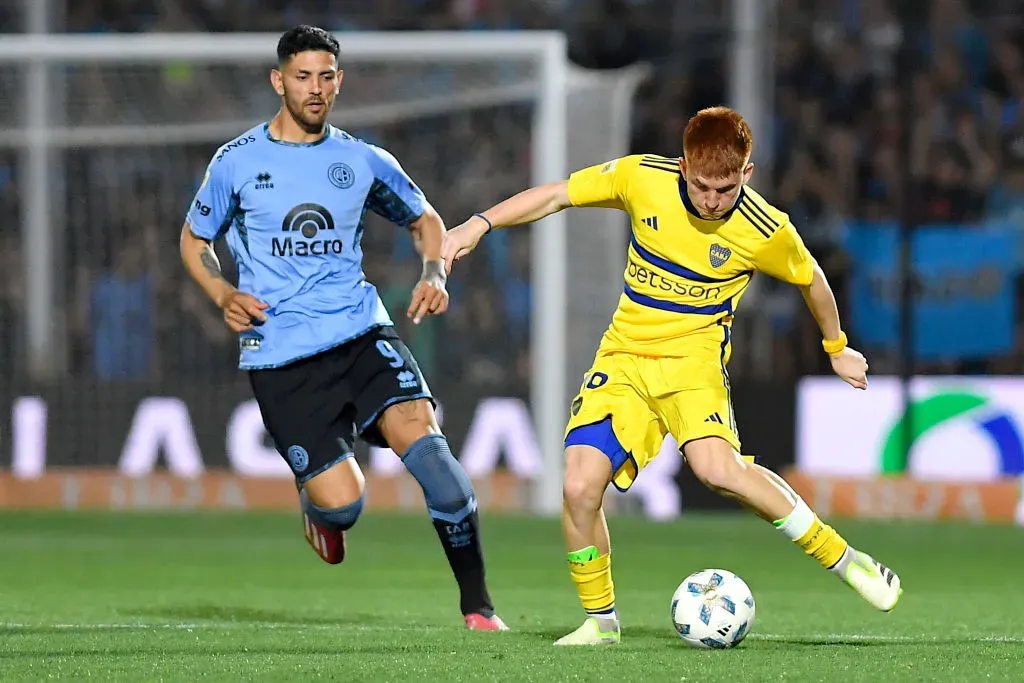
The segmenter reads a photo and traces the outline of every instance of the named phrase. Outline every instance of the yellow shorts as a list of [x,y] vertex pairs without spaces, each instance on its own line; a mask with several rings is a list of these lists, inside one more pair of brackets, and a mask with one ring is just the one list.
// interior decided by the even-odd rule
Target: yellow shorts
[[679,358],[651,358],[620,352],[599,353],[571,405],[570,417],[566,430],[565,445],[589,445],[599,449],[611,459],[613,474],[612,483],[621,491],[627,490],[641,471],[658,453],[666,434],[672,434],[681,448],[689,441],[710,436],[720,436],[740,452],[740,443],[732,409],[728,376],[720,358],[695,357]]

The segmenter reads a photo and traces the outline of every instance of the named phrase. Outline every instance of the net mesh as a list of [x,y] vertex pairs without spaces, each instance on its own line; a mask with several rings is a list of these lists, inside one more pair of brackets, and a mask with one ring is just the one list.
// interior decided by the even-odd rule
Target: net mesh
[[21,126],[24,121],[24,113],[22,105],[24,98],[20,96],[24,88],[24,70],[16,69],[0,69],[0,127],[8,128]]
[[[62,385],[55,389],[79,425],[123,423],[143,395],[190,396],[192,415],[218,412],[217,402],[248,399],[246,376],[236,370],[237,342],[205,295],[187,279],[178,255],[178,236],[184,213],[217,146],[275,112],[280,102],[268,83],[268,64],[203,65],[183,61],[156,65],[84,64],[48,66],[52,106],[48,114],[56,293]],[[348,68],[332,121],[352,134],[392,151],[450,226],[530,185],[538,73],[533,61],[495,63],[358,63]],[[400,333],[412,348],[435,393],[469,420],[478,401],[491,396],[528,397],[530,380],[531,255],[529,229],[496,232],[448,283],[454,304],[447,315],[412,327],[403,315],[421,265],[407,233],[369,214],[363,238],[366,277],[377,285]],[[572,164],[597,163],[627,151],[628,131],[619,114],[599,107],[622,82],[636,82],[637,74],[582,78],[570,93],[568,114],[584,122],[573,129],[568,149]],[[7,216],[19,216],[18,169],[24,166],[19,69],[4,69],[1,75],[0,133],[0,200]],[[602,304],[570,311],[570,327],[595,345],[618,296],[607,288],[622,268],[617,262],[611,272],[574,271],[574,282]],[[20,221],[11,219],[0,229],[3,245],[4,320],[24,319]],[[5,325],[0,356],[7,397],[15,395],[25,353],[20,324]],[[121,444],[97,438],[82,440],[68,457],[73,464],[113,464]],[[570,239],[594,232],[593,215],[570,223]],[[576,385],[593,349],[577,354],[570,381]],[[223,419],[205,438],[223,448]],[[234,276],[233,263],[222,244],[217,249],[229,278]]]
[[[177,63],[152,66],[97,66],[56,68],[54,78],[65,95],[66,132],[78,136],[84,126],[100,130],[93,143],[58,150],[64,181],[65,222],[60,288],[69,318],[69,367],[74,375],[85,377],[174,380],[212,375],[232,382],[233,339],[199,292],[187,282],[177,259],[177,232],[187,205],[216,147],[274,111],[279,101],[267,82],[267,69],[258,65],[210,66]],[[515,96],[515,84],[531,82],[532,64],[493,65],[363,64],[346,76],[334,121],[362,139],[388,148],[422,187],[440,213],[454,224],[482,206],[529,185],[532,104]],[[468,262],[470,274],[452,280],[453,295],[465,296],[473,315],[456,315],[423,328],[403,329],[429,377],[439,370],[469,379],[478,388],[523,384],[516,358],[525,352],[525,336],[498,334],[507,326],[527,332],[521,312],[491,305],[493,325],[487,325],[479,301],[504,301],[497,283],[511,273],[513,256],[528,234],[519,231],[483,258]],[[418,258],[407,234],[370,216],[364,236],[367,275],[378,287],[401,329],[405,300],[419,273]],[[120,272],[137,279],[160,316],[128,318],[105,332],[94,323],[115,303],[98,298],[97,283]],[[121,344],[149,348],[147,364],[120,372],[110,364],[134,355],[115,351]],[[198,124],[214,124],[193,130],[192,140],[161,145],[160,127]],[[468,340],[450,355],[436,340],[441,336]],[[506,102],[472,106],[486,89]]]

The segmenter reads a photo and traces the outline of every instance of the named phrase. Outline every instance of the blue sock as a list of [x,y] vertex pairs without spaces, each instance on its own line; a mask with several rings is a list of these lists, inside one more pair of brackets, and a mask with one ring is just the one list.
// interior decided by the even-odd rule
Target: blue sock
[[354,526],[363,509],[364,501],[364,496],[349,504],[338,508],[324,508],[317,506],[311,502],[306,491],[302,490],[300,494],[300,504],[303,511],[314,521],[321,525],[342,530],[346,530]]
[[452,454],[444,435],[432,434],[418,439],[402,457],[403,463],[423,489],[428,510],[460,590],[460,601],[463,614],[479,613],[487,617],[493,616],[494,608],[486,588],[484,562],[480,540],[476,498],[468,475]]

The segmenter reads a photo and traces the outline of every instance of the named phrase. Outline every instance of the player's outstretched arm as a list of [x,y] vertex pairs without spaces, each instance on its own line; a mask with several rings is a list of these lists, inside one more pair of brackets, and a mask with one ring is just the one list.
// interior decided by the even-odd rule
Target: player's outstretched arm
[[190,275],[223,312],[225,320],[229,327],[236,332],[242,332],[253,328],[253,322],[264,322],[267,315],[263,312],[268,306],[251,295],[240,292],[223,277],[221,267],[211,242],[195,235],[188,221],[183,226],[180,239],[180,251],[183,262]]
[[414,289],[407,315],[418,325],[425,315],[441,315],[448,307],[448,294],[445,288],[446,274],[441,256],[445,229],[443,221],[434,209],[428,203],[423,214],[409,225],[417,250],[423,258],[423,268],[420,280]]
[[860,389],[867,389],[866,373],[869,366],[864,356],[847,345],[847,338],[841,327],[839,314],[833,292],[822,269],[815,263],[813,269],[813,276],[810,284],[800,287],[804,300],[818,324],[823,336],[823,347],[830,357],[832,366],[836,374],[853,387]]
[[473,251],[481,238],[490,230],[533,222],[572,206],[569,196],[568,181],[560,181],[541,185],[525,190],[474,216],[465,222],[449,231],[444,237],[443,256],[446,268],[449,273],[454,262]]

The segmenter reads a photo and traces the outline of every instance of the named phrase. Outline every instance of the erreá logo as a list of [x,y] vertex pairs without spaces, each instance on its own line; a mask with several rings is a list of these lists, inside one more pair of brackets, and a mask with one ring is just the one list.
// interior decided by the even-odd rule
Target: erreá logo
[[293,242],[292,236],[272,239],[272,255],[277,257],[304,256],[325,256],[331,254],[341,254],[343,249],[342,240],[333,238],[315,239],[322,231],[335,231],[334,219],[329,210],[321,205],[313,203],[303,203],[292,208],[282,222],[282,232],[288,233],[299,232],[307,241],[297,239]]
[[[1007,410],[995,404],[987,397],[961,391],[943,391],[911,402],[906,412],[894,424],[887,435],[881,455],[881,471],[883,475],[903,474],[907,470],[910,453],[915,444],[931,430],[954,420],[971,420],[977,429],[987,436],[997,452],[1000,476],[1024,476],[1024,444],[1018,424]],[[912,433],[909,443],[903,446],[906,420],[911,420]]]

